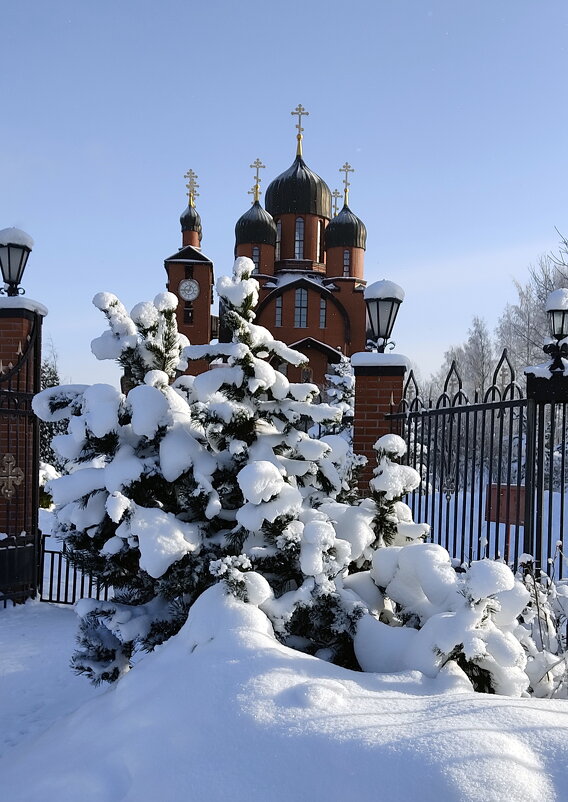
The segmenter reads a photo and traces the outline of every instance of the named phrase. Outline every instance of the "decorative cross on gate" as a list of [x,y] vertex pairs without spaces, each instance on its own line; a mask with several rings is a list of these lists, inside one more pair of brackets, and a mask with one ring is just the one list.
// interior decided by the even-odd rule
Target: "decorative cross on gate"
[[299,103],[295,110],[291,112],[291,115],[298,116],[298,122],[295,127],[298,129],[297,139],[298,143],[297,148],[297,156],[302,156],[302,141],[303,137],[302,134],[304,129],[301,125],[302,116],[309,116],[309,112]]
[[196,181],[198,177],[191,168],[185,175],[184,173],[184,178],[188,179],[188,183],[185,185],[188,191],[189,205],[194,208],[195,205],[195,198],[199,196],[199,194],[197,191],[199,185]]
[[15,492],[15,486],[21,485],[24,478],[24,474],[20,467],[16,467],[16,461],[13,455],[9,454],[5,454],[1,461],[3,466],[0,469],[0,492],[6,499],[11,499]]
[[345,178],[343,179],[344,189],[344,201],[345,205],[348,205],[348,200],[350,181],[349,183],[348,176],[349,172],[354,172],[354,170],[349,163],[345,162],[345,164],[338,170],[345,173]]

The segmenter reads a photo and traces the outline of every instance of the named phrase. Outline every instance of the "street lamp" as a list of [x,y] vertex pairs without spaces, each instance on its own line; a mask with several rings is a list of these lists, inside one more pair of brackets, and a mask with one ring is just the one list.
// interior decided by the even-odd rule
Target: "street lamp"
[[364,298],[367,309],[368,331],[368,343],[372,350],[376,350],[382,354],[388,343],[392,349],[395,344],[388,342],[391,335],[400,305],[404,299],[404,290],[394,282],[386,280],[382,280],[369,285],[364,292]]
[[568,343],[565,341],[568,336],[568,289],[557,289],[549,294],[545,307],[547,314],[550,332],[552,337],[555,341],[547,343],[542,349],[554,358],[548,369],[552,372],[559,372],[564,373],[564,367],[563,358],[568,358]]
[[0,266],[5,287],[0,290],[1,295],[5,293],[9,296],[16,296],[25,292],[19,287],[26,265],[28,258],[34,243],[32,238],[22,230],[12,227],[0,230]]

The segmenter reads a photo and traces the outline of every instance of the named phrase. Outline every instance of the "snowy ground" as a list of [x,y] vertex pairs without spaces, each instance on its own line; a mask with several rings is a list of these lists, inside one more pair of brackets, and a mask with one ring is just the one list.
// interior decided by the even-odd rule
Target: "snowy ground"
[[550,802],[568,799],[568,701],[517,700],[468,692],[459,676],[448,674],[431,681],[416,672],[393,675],[362,674],[346,671],[281,646],[274,640],[267,618],[254,607],[221,597],[222,587],[212,588],[197,602],[182,632],[144,660],[114,688],[94,689],[67,668],[76,623],[71,610],[38,603],[0,611],[0,747],[0,798],[16,802],[175,802],[179,800],[253,802],[301,800],[419,802]]

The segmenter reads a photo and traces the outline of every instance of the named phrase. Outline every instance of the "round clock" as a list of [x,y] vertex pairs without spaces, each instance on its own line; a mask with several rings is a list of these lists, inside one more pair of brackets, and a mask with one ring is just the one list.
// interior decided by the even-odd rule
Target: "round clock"
[[194,279],[184,279],[179,283],[178,291],[181,298],[187,301],[193,301],[199,296],[200,288],[198,282]]

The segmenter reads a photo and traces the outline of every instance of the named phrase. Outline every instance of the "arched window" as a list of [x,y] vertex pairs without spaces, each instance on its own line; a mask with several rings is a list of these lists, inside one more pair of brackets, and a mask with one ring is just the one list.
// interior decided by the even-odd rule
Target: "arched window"
[[327,304],[327,300],[322,296],[320,299],[320,316],[319,325],[320,329],[326,329]]
[[193,324],[193,306],[192,302],[185,302],[184,307],[184,324]]
[[252,260],[254,264],[254,268],[253,273],[259,273],[260,257],[260,248],[257,246],[253,246],[252,251]]
[[350,276],[350,268],[351,264],[350,255],[350,251],[346,249],[343,253],[343,276]]
[[278,261],[281,259],[281,233],[282,225],[279,219],[276,224],[276,235],[275,256],[275,260]]
[[317,228],[316,251],[316,259],[319,263],[323,263],[323,221],[318,219]]
[[308,296],[307,290],[303,288],[299,288],[295,292],[294,328],[307,328],[307,318]]
[[282,327],[282,317],[283,299],[281,295],[276,298],[275,303],[275,327]]
[[295,259],[300,260],[304,259],[304,219],[298,216],[295,223]]

